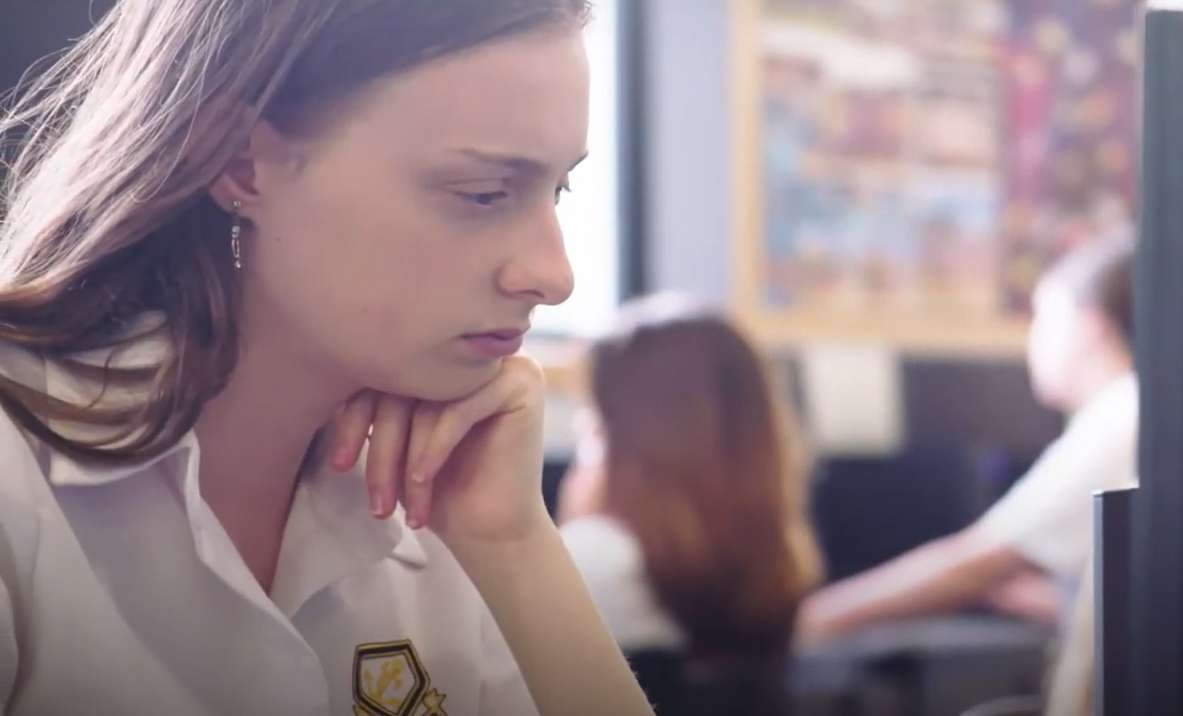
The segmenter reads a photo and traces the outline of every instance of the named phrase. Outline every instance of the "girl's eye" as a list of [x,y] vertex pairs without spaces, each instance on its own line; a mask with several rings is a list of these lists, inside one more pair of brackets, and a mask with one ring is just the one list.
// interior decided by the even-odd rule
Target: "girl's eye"
[[482,208],[492,208],[509,196],[508,192],[504,191],[494,191],[490,192],[480,192],[476,193],[458,192],[457,195],[466,201],[476,205]]
[[556,205],[560,204],[561,198],[563,193],[571,193],[571,188],[569,184],[565,183],[555,188],[554,199]]

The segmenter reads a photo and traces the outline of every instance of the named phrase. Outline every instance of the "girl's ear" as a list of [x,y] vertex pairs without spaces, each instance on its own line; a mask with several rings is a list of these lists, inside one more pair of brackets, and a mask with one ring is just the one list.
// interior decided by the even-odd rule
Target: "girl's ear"
[[293,143],[266,120],[260,120],[251,131],[246,145],[230,162],[210,186],[209,192],[214,201],[228,213],[234,211],[236,203],[240,206],[239,213],[247,219],[252,219],[257,207],[266,200],[267,189],[272,185],[277,173],[284,174],[291,172],[298,164],[298,154]]

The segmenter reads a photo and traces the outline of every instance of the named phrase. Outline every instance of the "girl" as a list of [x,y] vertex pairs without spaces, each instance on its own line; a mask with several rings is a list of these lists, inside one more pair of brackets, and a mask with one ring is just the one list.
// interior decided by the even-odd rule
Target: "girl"
[[[781,713],[785,667],[796,606],[819,572],[818,557],[804,511],[806,463],[798,437],[785,422],[786,412],[777,401],[757,352],[724,318],[661,295],[627,307],[617,331],[597,343],[592,352],[593,418],[584,421],[579,457],[565,485],[561,503],[564,538],[616,638],[638,664],[642,681],[663,713]],[[645,679],[653,651],[686,655],[689,662],[674,693]],[[720,693],[713,685],[727,686],[726,705],[703,706]]]
[[[534,306],[564,301],[573,283],[553,206],[586,149],[588,79],[580,31],[587,11],[583,0],[169,0],[119,0],[98,25],[27,89],[0,125],[10,171],[0,213],[0,572],[0,704],[8,714],[251,714],[591,714],[651,713],[547,518],[540,496],[542,380],[537,366],[515,355]],[[371,435],[364,478],[351,468]]]
[[959,532],[921,546],[867,572],[832,584],[810,596],[804,606],[800,625],[804,638],[822,641],[882,622],[949,612],[987,600],[1008,611],[1055,620],[1061,601],[1051,576],[1072,586],[1084,571],[1092,548],[1092,492],[1134,484],[1138,428],[1138,390],[1133,368],[1133,239],[1121,235],[1074,248],[1043,276],[1036,289],[1027,360],[1032,385],[1038,400],[1071,416],[1065,430],[1009,492],[973,524]]

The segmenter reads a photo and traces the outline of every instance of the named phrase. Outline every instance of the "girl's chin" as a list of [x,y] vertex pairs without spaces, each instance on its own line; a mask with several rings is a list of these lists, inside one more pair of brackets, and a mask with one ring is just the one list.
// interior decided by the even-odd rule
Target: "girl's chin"
[[380,391],[399,395],[412,399],[433,402],[451,402],[470,395],[494,379],[499,371],[501,361],[490,361],[481,365],[455,366],[429,366],[417,375],[411,376],[403,376],[403,380],[391,382],[387,389],[375,388]]

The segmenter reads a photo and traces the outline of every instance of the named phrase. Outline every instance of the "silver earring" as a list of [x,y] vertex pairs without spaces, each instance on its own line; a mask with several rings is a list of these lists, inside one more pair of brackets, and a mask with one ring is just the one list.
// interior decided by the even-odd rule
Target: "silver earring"
[[233,204],[233,221],[231,231],[231,246],[235,269],[240,272],[243,268],[241,256],[241,241],[242,227],[240,214],[242,207],[241,201],[235,200]]

